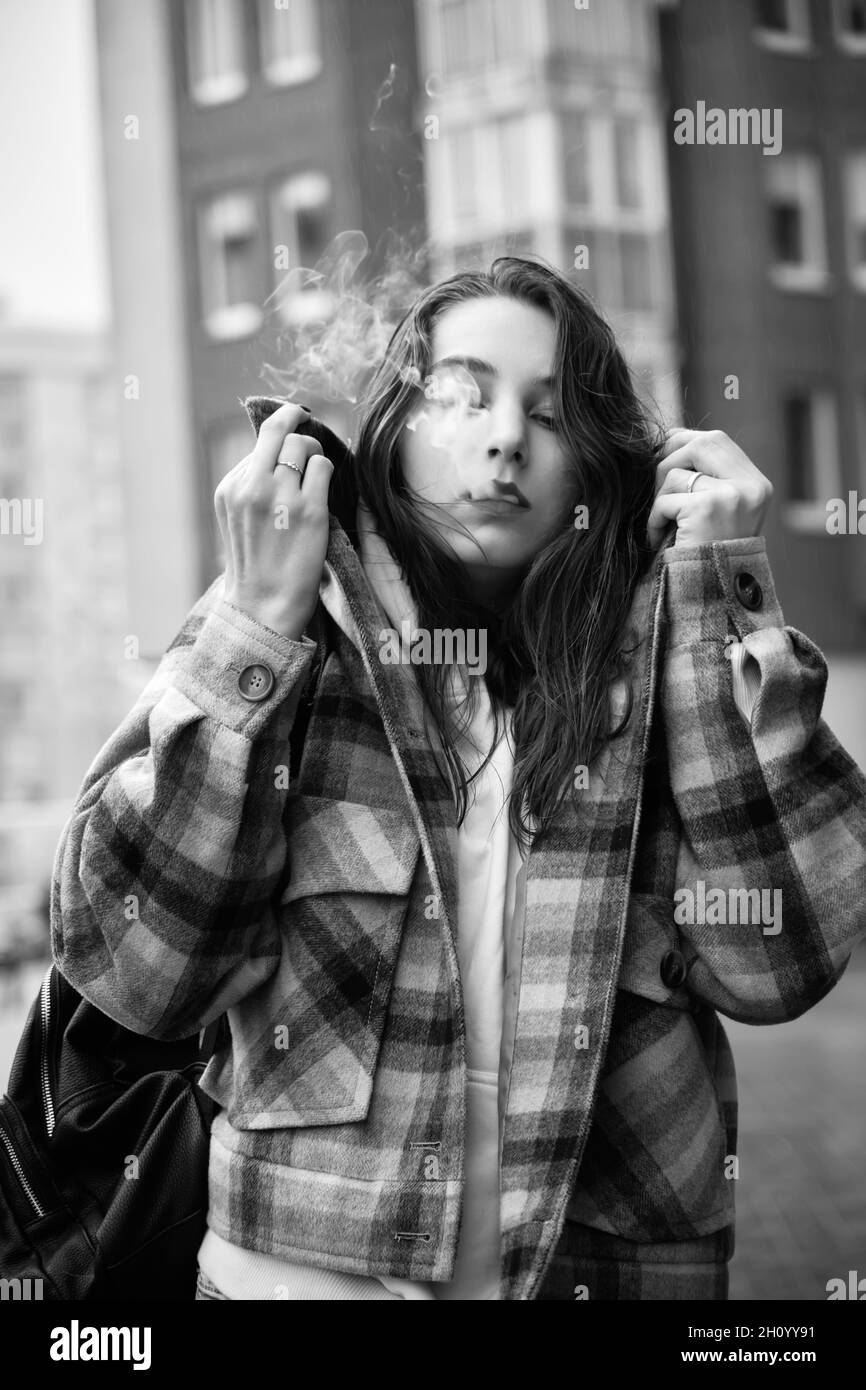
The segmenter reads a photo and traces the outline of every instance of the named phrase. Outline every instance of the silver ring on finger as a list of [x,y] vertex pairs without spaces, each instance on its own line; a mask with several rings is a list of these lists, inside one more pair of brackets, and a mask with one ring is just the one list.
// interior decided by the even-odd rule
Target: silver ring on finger
[[304,475],[304,470],[293,463],[281,460],[278,460],[274,468],[281,466],[291,469],[299,474],[302,480]]
[[699,471],[695,471],[686,490],[689,494],[692,492],[699,477],[704,476]]

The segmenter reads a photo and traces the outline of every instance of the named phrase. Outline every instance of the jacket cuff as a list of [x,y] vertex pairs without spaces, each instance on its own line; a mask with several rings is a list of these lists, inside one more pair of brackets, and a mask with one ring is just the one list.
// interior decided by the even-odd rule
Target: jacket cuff
[[316,643],[306,636],[294,641],[263,625],[224,599],[219,599],[205,619],[181,669],[174,674],[172,684],[209,717],[249,738],[256,737],[283,701],[294,691],[296,706],[316,651]]
[[732,632],[742,640],[758,629],[784,627],[784,618],[776,593],[764,536],[711,542],[700,546],[668,546],[660,556],[667,569],[667,615],[669,626],[669,646],[687,646],[699,641],[725,641]]

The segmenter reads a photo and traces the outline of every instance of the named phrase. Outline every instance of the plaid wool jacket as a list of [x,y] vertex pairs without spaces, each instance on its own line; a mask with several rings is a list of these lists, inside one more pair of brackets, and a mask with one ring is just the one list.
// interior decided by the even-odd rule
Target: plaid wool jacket
[[[90,768],[56,853],[51,934],[56,965],[85,998],[131,1030],[165,1039],[187,1037],[227,1012],[231,1038],[214,1054],[201,1083],[220,1106],[211,1137],[209,1225],[234,1244],[341,1271],[438,1281],[452,1276],[460,1222],[464,1158],[465,1030],[456,948],[455,809],[433,760],[415,681],[377,658],[383,616],[345,529],[332,514],[325,578],[348,616],[342,626],[319,609],[318,639],[287,640],[225,601],[219,579],[195,605],[141,697]],[[724,1298],[732,1241],[736,1100],[731,1054],[717,1013],[757,1025],[792,1019],[817,1002],[839,977],[866,922],[866,780],[821,719],[826,661],[809,638],[784,625],[762,537],[661,551],[635,594],[631,623],[642,637],[629,674],[635,706],[625,731],[595,761],[577,807],[567,798],[548,837],[529,851],[516,973],[506,992],[501,1128],[501,1298]],[[753,889],[781,892],[781,925],[675,912],[676,891],[723,889],[730,903]],[[730,641],[742,641],[761,672],[749,730],[733,702]],[[307,720],[300,764],[291,762],[290,735],[302,697]],[[240,690],[268,684],[270,693],[252,702]]]

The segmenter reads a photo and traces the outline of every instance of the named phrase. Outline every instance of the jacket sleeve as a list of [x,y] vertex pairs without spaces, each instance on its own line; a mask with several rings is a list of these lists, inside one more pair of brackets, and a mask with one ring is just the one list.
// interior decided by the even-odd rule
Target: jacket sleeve
[[[817,1002],[837,981],[866,925],[866,779],[820,717],[827,677],[826,659],[811,640],[785,623],[775,592],[763,536],[666,550],[666,637],[660,688],[670,783],[680,822],[674,914],[688,971],[687,988],[722,1012],[743,1022],[768,1023],[793,1019]],[[735,702],[730,659],[739,641],[757,689],[748,726]]]
[[[56,851],[51,898],[52,952],[59,970],[85,998],[132,1031],[168,1040],[192,1035],[267,978],[277,966],[280,948],[273,897],[287,863],[282,814],[287,794],[290,731],[316,648],[309,638],[293,641],[261,625],[223,598],[221,576],[195,605],[131,712],[101,750],[86,776]],[[242,694],[238,679],[249,666],[260,667],[241,683],[248,692],[263,692],[272,676],[271,692],[253,702]]]

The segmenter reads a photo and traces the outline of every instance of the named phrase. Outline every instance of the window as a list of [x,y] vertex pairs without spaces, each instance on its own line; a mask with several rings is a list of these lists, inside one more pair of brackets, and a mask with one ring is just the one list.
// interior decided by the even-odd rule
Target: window
[[471,269],[488,269],[492,261],[498,256],[513,256],[531,255],[536,244],[533,232],[511,232],[501,237],[495,237],[482,241],[462,242],[454,245],[450,252],[447,264],[440,267],[442,274]]
[[635,117],[617,118],[614,124],[615,171],[617,203],[621,209],[636,209],[642,206],[641,168],[639,156],[639,125]]
[[785,479],[784,520],[796,529],[825,529],[827,500],[839,494],[840,484],[837,411],[835,397],[830,391],[797,389],[787,393],[782,402]]
[[821,168],[817,158],[809,155],[780,154],[772,159],[766,172],[772,264],[770,272],[772,280],[782,289],[804,290],[825,288],[828,282]]
[[450,166],[454,221],[468,221],[475,218],[477,210],[477,188],[478,172],[477,149],[477,130],[473,127],[466,127],[452,132],[450,136]]
[[321,44],[317,0],[259,0],[259,27],[262,68],[268,81],[276,85],[290,85],[308,81],[317,76],[321,70]]
[[866,0],[834,0],[833,9],[834,28],[838,45],[852,54],[866,55]]
[[492,56],[497,63],[525,57],[528,47],[528,35],[526,31],[526,17],[528,7],[524,0],[489,0],[492,25]]
[[262,322],[260,269],[261,263],[261,244],[255,199],[249,193],[236,192],[215,197],[200,210],[199,224],[201,289],[204,325],[212,338],[226,340],[249,336],[259,328]]
[[845,189],[847,257],[850,276],[854,284],[862,290],[866,290],[866,149],[847,156],[844,165],[844,185]]
[[186,0],[187,51],[189,88],[194,101],[201,105],[212,105],[236,100],[247,90],[248,82],[246,70],[244,16],[241,0]]
[[13,374],[2,373],[0,377],[0,457],[4,457],[4,462],[10,453],[17,452],[23,448],[24,442],[25,398],[23,377]]
[[572,226],[565,231],[564,264],[569,268],[569,278],[592,297],[597,298],[599,282],[597,260],[597,245],[595,231],[583,226]]
[[452,252],[453,262],[454,271],[473,270],[486,268],[488,264],[488,244],[479,241],[455,244]]
[[753,11],[755,37],[764,46],[791,52],[807,50],[810,46],[811,35],[809,19],[809,0],[754,0]]
[[439,27],[443,68],[448,77],[524,58],[530,49],[530,35],[527,28],[525,0],[442,0],[439,18]]
[[656,306],[656,285],[650,237],[644,234],[627,232],[619,235],[619,247],[621,283],[620,303],[623,309],[634,312],[651,312]]
[[589,174],[588,120],[586,114],[581,111],[564,112],[562,126],[563,160],[565,195],[567,203],[575,205],[589,205],[591,201]]
[[499,167],[500,173],[500,205],[503,216],[512,221],[527,209],[527,150],[525,117],[521,116],[499,120],[498,125]]
[[652,31],[652,7],[629,0],[591,0],[585,9],[578,10],[571,0],[548,0],[547,15],[550,47],[554,54],[567,53],[590,63],[597,59],[622,59],[647,57],[652,53],[655,42]]
[[276,187],[271,197],[271,224],[273,237],[276,292],[280,313],[287,322],[296,323],[326,316],[333,307],[332,295],[312,272],[332,239],[332,192],[330,179],[320,172],[307,172],[291,176]]
[[441,39],[443,66],[447,76],[457,75],[489,62],[489,50],[485,53],[482,38],[482,27],[478,23],[478,12],[470,14],[469,0],[444,0],[441,12]]

